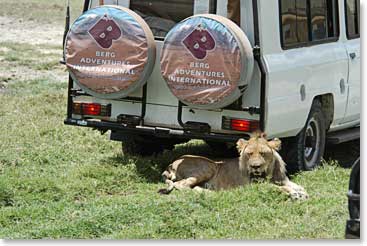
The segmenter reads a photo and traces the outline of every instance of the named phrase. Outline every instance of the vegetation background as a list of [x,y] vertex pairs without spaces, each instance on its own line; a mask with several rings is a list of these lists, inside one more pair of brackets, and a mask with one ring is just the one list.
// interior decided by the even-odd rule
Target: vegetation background
[[[122,155],[120,143],[109,141],[107,136],[101,136],[97,131],[63,125],[66,109],[67,72],[59,62],[62,55],[62,38],[65,12],[63,0],[0,0],[0,200],[0,239],[62,238],[109,239],[338,239],[344,238],[345,223],[348,216],[346,191],[347,193],[350,170],[334,159],[349,154],[356,148],[355,143],[328,149],[329,157],[323,166],[312,172],[304,172],[290,177],[296,182],[304,186],[311,198],[306,201],[293,201],[268,184],[257,184],[229,191],[206,194],[197,194],[190,192],[175,192],[168,196],[159,196],[156,191],[164,186],[160,179],[160,174],[171,161],[185,153],[214,156],[208,146],[197,140],[177,146],[173,151],[167,151],[157,156],[146,158]],[[82,1],[71,1],[73,19],[81,13]]]

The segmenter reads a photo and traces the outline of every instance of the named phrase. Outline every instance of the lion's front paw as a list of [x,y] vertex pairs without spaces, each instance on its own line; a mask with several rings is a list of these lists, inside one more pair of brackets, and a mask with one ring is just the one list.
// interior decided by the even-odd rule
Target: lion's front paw
[[309,195],[304,191],[298,190],[294,190],[288,194],[290,195],[290,196],[292,200],[305,200],[309,198]]
[[309,198],[309,195],[307,193],[302,187],[298,186],[293,187],[289,186],[283,186],[281,187],[280,187],[282,191],[288,194],[292,200],[305,200]]

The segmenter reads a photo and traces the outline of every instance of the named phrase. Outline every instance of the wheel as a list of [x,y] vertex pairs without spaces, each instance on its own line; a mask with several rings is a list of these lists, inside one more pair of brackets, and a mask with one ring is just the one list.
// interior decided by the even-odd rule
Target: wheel
[[170,141],[165,141],[161,139],[153,137],[145,136],[126,136],[122,143],[122,150],[123,154],[127,155],[131,155],[148,156],[160,153],[164,151],[164,149],[172,150],[174,147],[174,143]]
[[288,149],[287,150],[286,158],[288,166],[289,171],[300,171],[304,170],[307,171],[312,170],[318,166],[319,166],[323,157],[325,149],[326,133],[326,123],[325,116],[322,110],[321,104],[317,99],[313,103],[312,107],[305,125],[301,132],[289,143],[287,145]]

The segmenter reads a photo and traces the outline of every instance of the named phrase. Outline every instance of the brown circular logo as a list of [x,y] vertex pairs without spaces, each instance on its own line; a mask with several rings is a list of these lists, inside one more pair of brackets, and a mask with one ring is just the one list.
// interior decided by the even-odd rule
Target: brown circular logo
[[125,97],[134,90],[144,84],[151,71],[154,64],[155,56],[155,47],[153,35],[145,23],[138,15],[127,9],[109,6],[103,6],[89,10],[77,19],[72,26],[67,36],[65,48],[65,52],[66,64],[75,82],[84,90],[91,95],[102,98],[118,98]]

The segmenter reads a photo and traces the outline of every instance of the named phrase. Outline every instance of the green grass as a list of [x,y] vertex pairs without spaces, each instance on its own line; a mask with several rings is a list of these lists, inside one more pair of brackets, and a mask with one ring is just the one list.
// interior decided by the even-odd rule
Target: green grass
[[[160,181],[160,174],[171,161],[185,153],[207,155],[213,154],[208,147],[200,141],[192,141],[187,144],[178,145],[173,151],[167,151],[155,157],[143,158],[122,155],[120,143],[109,141],[108,137],[90,129],[63,125],[66,111],[66,82],[49,79],[44,71],[62,71],[63,67],[57,64],[61,56],[61,47],[43,45],[8,43],[0,42],[0,58],[4,71],[22,66],[40,73],[36,76],[15,76],[11,78],[0,76],[0,238],[9,239],[52,238],[71,238],[142,239],[146,238],[165,239],[222,238],[245,239],[310,239],[315,238],[340,239],[344,238],[345,222],[348,216],[346,192],[348,184],[350,169],[344,169],[332,162],[314,171],[301,173],[291,179],[304,186],[311,198],[304,202],[293,201],[269,184],[257,184],[225,192],[198,194],[191,192],[174,192],[168,196],[158,196],[157,190],[166,186]],[[16,1],[0,0],[0,16],[9,16],[27,21],[63,25],[64,17],[63,0],[20,0]],[[80,12],[82,1],[72,1],[74,17]]]
[[203,238],[266,239],[343,238],[347,211],[347,200],[346,195],[349,171],[331,163],[314,171],[300,174],[292,178],[298,183],[304,186],[310,195],[310,199],[304,202],[292,201],[269,184],[256,184],[230,191],[207,194],[197,194],[190,192],[175,192],[168,196],[160,196],[156,192],[165,185],[160,182],[160,173],[172,160],[185,153],[211,154],[207,146],[199,141],[193,141],[185,145],[176,146],[174,151],[148,158],[125,156],[121,154],[119,143],[110,141],[95,131],[77,127],[63,126],[66,108],[66,83],[39,79],[30,81],[11,82],[5,93],[0,94],[0,150],[0,238],[132,238]]
[[21,66],[29,68],[34,70],[45,71],[55,69],[62,69],[64,68],[59,62],[62,56],[62,50],[61,46],[43,45],[40,47],[36,45],[28,44],[22,44],[6,42],[0,42],[0,47],[3,47],[0,51],[0,56],[2,59],[10,64],[10,66]]

